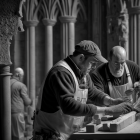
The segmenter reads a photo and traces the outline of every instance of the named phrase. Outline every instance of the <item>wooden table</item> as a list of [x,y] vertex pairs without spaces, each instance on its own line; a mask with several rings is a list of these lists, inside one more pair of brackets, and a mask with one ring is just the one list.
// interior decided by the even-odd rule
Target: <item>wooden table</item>
[[[86,128],[83,128],[78,132],[71,135],[70,140],[73,139],[126,139],[124,140],[131,139],[138,139],[140,140],[140,119],[137,120],[137,121],[123,129],[118,132],[108,132],[98,131],[94,133],[88,133],[86,132]],[[100,127],[102,127],[102,124],[100,124]]]

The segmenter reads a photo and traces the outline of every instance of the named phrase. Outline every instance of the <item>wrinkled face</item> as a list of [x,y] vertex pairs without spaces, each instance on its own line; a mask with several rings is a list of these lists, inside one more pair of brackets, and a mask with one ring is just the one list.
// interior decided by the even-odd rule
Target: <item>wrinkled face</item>
[[119,55],[114,56],[116,55],[113,55],[111,60],[109,62],[109,67],[111,74],[115,77],[121,77],[123,75],[124,71],[124,65],[126,58],[124,54],[123,56],[118,54]]
[[90,57],[89,57],[82,62],[80,66],[80,69],[83,75],[85,75],[91,71],[91,69],[95,69],[96,65],[98,61],[92,56]]

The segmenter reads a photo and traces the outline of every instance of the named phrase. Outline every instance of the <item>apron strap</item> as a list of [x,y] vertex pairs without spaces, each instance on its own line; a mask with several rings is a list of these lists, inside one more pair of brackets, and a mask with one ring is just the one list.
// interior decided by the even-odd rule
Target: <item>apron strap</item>
[[[48,76],[50,71],[56,67],[60,66],[64,67],[68,70],[69,70],[73,77],[76,85],[76,91],[79,87],[79,84],[77,79],[74,73],[70,67],[64,60],[61,60],[55,64],[49,71],[49,73],[48,71],[46,78]],[[41,86],[40,92],[39,95],[38,99],[39,97],[38,101],[39,99],[37,106],[36,110],[38,111],[39,109],[40,111],[42,99],[43,90],[43,87],[45,83],[45,77],[44,80]]]
[[109,90],[109,94],[111,94],[113,90],[111,81],[108,75],[107,70],[105,67],[105,74],[107,79]]
[[[77,78],[74,73],[72,69],[70,67],[64,60],[60,60],[59,62],[54,65],[54,67],[61,66],[65,68],[69,71],[70,71],[70,72],[72,75],[74,79],[76,85],[76,89],[79,88],[79,84]],[[85,79],[84,78],[84,80],[85,80]]]
[[133,85],[130,74],[127,64],[125,63],[124,65],[125,67],[128,80],[129,85],[132,87]]

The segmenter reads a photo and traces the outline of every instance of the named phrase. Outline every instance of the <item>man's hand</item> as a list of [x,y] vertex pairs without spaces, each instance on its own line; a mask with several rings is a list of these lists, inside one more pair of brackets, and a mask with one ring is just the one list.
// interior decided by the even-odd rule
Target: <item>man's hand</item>
[[140,86],[140,82],[139,81],[137,82],[134,83],[134,88]]
[[109,107],[106,107],[105,111],[105,115],[120,115],[128,113],[134,110],[132,103],[126,102],[122,102],[124,103],[120,103],[120,104]]
[[111,105],[117,105],[124,102],[131,102],[130,98],[126,96],[123,96],[125,97],[114,99],[112,97],[111,102],[110,106]]
[[140,98],[138,98],[139,99],[135,102],[134,106],[134,108],[139,114],[140,112]]

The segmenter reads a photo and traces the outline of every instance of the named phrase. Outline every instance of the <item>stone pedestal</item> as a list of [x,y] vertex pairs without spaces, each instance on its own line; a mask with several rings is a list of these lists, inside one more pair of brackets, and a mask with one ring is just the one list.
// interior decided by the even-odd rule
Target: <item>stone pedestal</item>
[[61,29],[61,47],[62,45],[61,52],[61,57],[64,58],[69,55],[73,53],[75,45],[75,27],[76,17],[68,16],[64,16],[66,17],[59,17],[60,21],[62,22]]
[[47,74],[49,70],[50,70],[53,65],[53,26],[55,25],[56,21],[57,20],[51,20],[46,18],[45,17],[42,21],[45,26],[45,74]]

